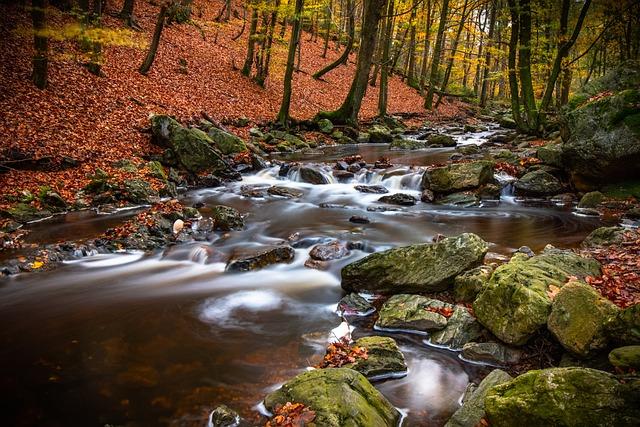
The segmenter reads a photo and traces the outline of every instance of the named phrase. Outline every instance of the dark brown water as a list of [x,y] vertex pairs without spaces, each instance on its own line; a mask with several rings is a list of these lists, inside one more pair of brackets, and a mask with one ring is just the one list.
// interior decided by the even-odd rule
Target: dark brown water
[[[601,222],[597,219],[576,216],[569,207],[527,206],[510,197],[471,209],[439,207],[424,203],[395,212],[368,212],[366,207],[379,206],[378,195],[365,195],[353,190],[353,183],[315,186],[295,181],[295,174],[279,180],[276,167],[224,188],[201,190],[188,195],[188,202],[204,202],[203,215],[212,204],[227,204],[246,214],[247,229],[214,240],[172,247],[161,253],[94,256],[70,263],[52,272],[3,279],[0,288],[0,372],[3,403],[2,425],[95,426],[206,425],[209,411],[222,402],[238,410],[253,423],[264,423],[257,408],[266,393],[321,359],[330,331],[342,322],[333,310],[342,293],[339,284],[340,267],[371,252],[399,245],[430,241],[437,234],[453,235],[472,231],[494,244],[490,251],[504,256],[523,244],[540,251],[548,242],[559,247],[573,247]],[[407,358],[410,372],[406,378],[377,383],[377,387],[399,408],[407,414],[405,425],[442,425],[456,408],[468,382],[481,376],[488,368],[461,362],[456,352],[424,346],[421,337],[394,334]],[[295,233],[296,258],[292,264],[274,266],[256,273],[224,274],[224,261],[236,251],[268,246],[288,240]],[[451,151],[389,152],[382,146],[341,147],[299,160],[329,162],[357,150],[370,161],[382,155],[409,165],[423,165],[444,160]],[[331,264],[326,272],[303,267],[312,245],[333,239],[363,243],[365,248]],[[50,241],[98,232],[115,217],[86,217],[56,219],[55,226],[38,225],[43,240]],[[239,193],[241,184],[277,184],[298,188],[306,192],[299,200],[243,198]],[[354,181],[385,184],[389,189],[417,195],[420,171],[414,168],[405,175],[383,179],[383,174],[359,174]],[[353,214],[368,215],[372,224],[354,225],[347,220]],[[371,332],[356,328],[355,336]]]

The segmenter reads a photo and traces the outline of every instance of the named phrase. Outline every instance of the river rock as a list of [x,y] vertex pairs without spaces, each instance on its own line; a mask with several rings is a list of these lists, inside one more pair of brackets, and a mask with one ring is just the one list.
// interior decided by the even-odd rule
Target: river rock
[[368,357],[365,359],[359,358],[353,363],[344,365],[344,367],[353,369],[359,372],[371,380],[382,379],[391,376],[396,377],[406,375],[407,367],[404,357],[393,338],[378,336],[369,336],[358,339],[353,345],[359,347],[366,349]]
[[589,192],[584,195],[580,200],[578,204],[578,208],[595,208],[603,201],[604,197],[602,193],[598,191]]
[[297,198],[301,197],[304,193],[303,191],[298,189],[282,186],[275,185],[269,188],[267,191],[270,195],[282,197],[291,199],[293,198]]
[[154,190],[148,182],[138,179],[124,180],[122,191],[122,198],[134,204],[142,205],[143,204],[149,204],[152,197],[157,197],[158,193]]
[[377,200],[384,203],[404,206],[411,206],[417,204],[417,199],[410,195],[402,193],[398,193],[391,195],[383,196]]
[[314,422],[316,426],[337,427],[349,426],[356,427],[395,427],[400,419],[400,414],[378,390],[361,374],[351,369],[345,368],[329,368],[309,371],[300,374],[293,379],[287,382],[279,389],[266,396],[264,403],[267,410],[274,412],[276,405],[283,405],[288,402],[302,403],[315,412],[316,416]]
[[358,191],[363,193],[384,194],[390,192],[387,188],[382,185],[357,185],[353,187]]
[[333,131],[334,127],[333,123],[328,119],[324,118],[317,121],[317,125],[320,132],[327,134],[329,134]]
[[567,167],[574,183],[580,189],[592,189],[615,180],[632,179],[640,177],[640,84],[640,62],[628,61],[613,69],[607,75],[585,87],[582,93],[574,96],[569,105],[569,110],[565,116],[566,127],[563,131],[562,160]]
[[427,139],[427,144],[431,146],[454,147],[456,146],[456,140],[452,137],[448,135],[442,134],[431,134]]
[[322,173],[316,169],[309,167],[303,166],[298,168],[299,177],[301,181],[312,184],[317,185],[322,185],[330,183],[329,179]]
[[480,266],[465,272],[455,277],[454,282],[454,295],[457,301],[468,302],[472,302],[488,282],[493,271],[493,267],[486,265],[482,265]]
[[549,144],[538,148],[537,152],[537,156],[544,164],[555,167],[560,168],[562,167],[562,149],[560,144]]
[[350,293],[344,297],[340,300],[337,306],[337,311],[343,316],[366,316],[373,313],[376,309],[364,298],[356,293]]
[[406,150],[416,150],[426,148],[427,144],[423,141],[411,139],[407,139],[399,137],[393,139],[390,145],[389,149]]
[[577,281],[573,281],[563,286],[558,292],[553,301],[550,315],[547,321],[547,327],[564,348],[579,357],[586,357],[592,353],[605,347],[608,341],[604,327],[618,314],[619,309],[612,303],[603,297],[589,285]]
[[369,137],[368,142],[373,143],[391,143],[393,139],[390,129],[383,125],[378,124],[374,124],[368,129],[368,133]]
[[518,349],[508,347],[500,343],[494,342],[484,342],[480,343],[476,342],[469,342],[462,347],[462,357],[467,360],[475,362],[485,363],[493,365],[500,365],[502,366],[517,363],[520,359],[522,355],[522,351]]
[[207,134],[213,141],[216,147],[224,154],[228,155],[248,151],[245,142],[239,137],[214,126],[209,126],[207,130]]
[[447,318],[441,314],[434,311],[430,311],[430,309],[440,309],[445,308],[453,310],[454,306],[450,304],[418,295],[399,294],[393,296],[386,301],[380,309],[378,319],[375,324],[375,328],[383,330],[397,330],[423,332],[441,330],[447,326]]
[[428,189],[424,189],[421,194],[421,201],[424,203],[430,203],[434,202],[435,198],[434,192]]
[[453,314],[447,320],[447,324],[445,328],[439,331],[430,334],[429,343],[434,345],[447,347],[453,350],[457,350],[462,349],[465,344],[475,339],[479,338],[482,332],[482,327],[470,313],[466,307],[459,306],[455,306]]
[[358,224],[368,224],[371,222],[369,218],[367,216],[361,215],[354,215],[349,218],[349,222],[355,223]]
[[471,192],[459,192],[457,193],[449,194],[437,200],[436,204],[440,205],[451,206],[466,208],[472,207],[478,205],[480,201],[479,197],[475,194]]
[[488,161],[479,161],[468,163],[460,163],[429,169],[423,175],[421,184],[423,189],[429,189],[437,193],[442,193],[447,194],[475,188],[488,183],[493,180],[494,167],[492,162]]
[[220,205],[211,206],[211,212],[210,214],[211,218],[214,222],[214,230],[229,231],[235,229],[242,229],[244,226],[244,221],[240,213],[235,209],[231,207]]
[[236,412],[225,405],[220,405],[212,411],[210,419],[211,419],[211,427],[234,427],[239,426],[240,422],[240,417],[237,412]]
[[221,153],[214,147],[214,143],[210,137],[200,129],[194,128],[185,128],[172,118],[165,115],[156,115],[151,118],[153,138],[154,142],[162,146],[170,148],[180,164],[188,171],[196,174],[205,171],[231,178],[237,179],[239,175],[223,158]]
[[640,345],[640,304],[636,304],[620,311],[614,320],[607,325],[607,332],[612,341],[620,345]]
[[539,370],[530,371],[506,383],[491,388],[485,399],[485,409],[490,425],[496,427],[531,426],[631,426],[640,424],[640,380],[632,380],[622,385],[614,376],[606,372],[585,368],[551,368]]
[[455,277],[463,272],[480,264],[488,249],[488,244],[477,235],[470,233],[465,233],[458,236],[446,238],[437,243],[412,245],[405,247],[395,248],[372,254],[346,266],[342,270],[342,288],[348,291],[368,291],[380,293],[391,293],[406,292],[410,293],[433,292],[445,290],[452,284]]
[[313,247],[309,253],[310,257],[315,260],[322,261],[327,261],[341,258],[347,255],[349,251],[345,245],[338,241],[334,241],[326,244],[320,244]]
[[619,368],[632,369],[636,370],[640,369],[640,345],[636,345],[632,346],[627,346],[614,349],[610,352],[608,357],[611,364],[615,367]]
[[242,256],[241,258],[231,260],[226,267],[226,271],[241,272],[251,271],[261,269],[277,263],[290,263],[295,258],[295,251],[292,247],[286,246],[280,246],[260,251],[256,253]]
[[497,385],[505,383],[513,379],[509,374],[499,369],[495,369],[486,376],[475,389],[469,395],[464,398],[462,406],[455,412],[445,425],[445,427],[474,427],[480,425],[482,420],[485,416],[484,403],[486,395],[491,388]]
[[542,253],[533,257],[518,253],[513,256],[509,263],[499,266],[493,273],[489,282],[473,303],[474,312],[481,323],[501,340],[509,344],[522,345],[542,327],[546,325],[551,308],[550,287],[561,288],[570,276],[583,277],[600,275],[600,266],[595,260],[583,258],[570,251],[557,250],[549,245]]
[[514,186],[518,194],[537,196],[550,195],[556,194],[561,192],[563,188],[562,183],[555,177],[549,173],[542,170],[537,170],[527,173],[515,182]]
[[623,227],[600,227],[589,234],[582,243],[582,246],[586,248],[604,247],[606,246],[617,245],[623,242],[625,230]]

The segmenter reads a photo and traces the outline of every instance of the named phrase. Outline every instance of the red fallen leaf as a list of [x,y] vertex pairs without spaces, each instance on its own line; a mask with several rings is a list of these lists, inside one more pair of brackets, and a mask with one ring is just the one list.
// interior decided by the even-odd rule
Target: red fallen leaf
[[436,313],[440,314],[445,317],[448,318],[452,316],[454,311],[454,309],[453,308],[445,307],[425,307],[425,310]]
[[343,337],[338,342],[332,343],[327,347],[326,353],[321,363],[316,366],[318,368],[334,368],[341,367],[348,364],[354,363],[359,359],[364,360],[368,359],[367,349],[362,347],[350,345],[348,339]]
[[287,402],[283,405],[277,405],[274,411],[273,417],[265,425],[265,427],[302,427],[314,421],[316,417],[316,413],[308,407],[301,403],[295,403]]
[[498,171],[502,171],[512,176],[517,176],[519,175],[519,171],[517,166],[511,164],[506,162],[497,162],[495,166],[495,170]]

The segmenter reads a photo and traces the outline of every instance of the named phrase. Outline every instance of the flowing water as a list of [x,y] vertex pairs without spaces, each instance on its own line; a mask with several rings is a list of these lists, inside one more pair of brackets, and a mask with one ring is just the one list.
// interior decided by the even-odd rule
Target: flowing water
[[[525,203],[507,195],[500,201],[488,201],[478,208],[452,208],[423,203],[390,211],[378,211],[380,194],[363,194],[353,189],[355,183],[383,184],[392,192],[404,192],[418,197],[422,166],[445,161],[453,150],[390,151],[380,144],[328,148],[311,154],[288,156],[298,161],[313,163],[332,183],[319,186],[298,182],[295,172],[280,178],[278,165],[221,188],[198,190],[186,195],[186,203],[203,203],[203,216],[213,204],[231,205],[246,215],[246,229],[218,236],[215,240],[174,246],[155,254],[132,253],[94,256],[70,262],[51,272],[2,279],[0,290],[0,371],[4,425],[93,426],[205,425],[210,409],[223,403],[237,410],[252,423],[265,423],[259,412],[262,397],[281,383],[320,361],[331,332],[342,323],[334,310],[342,295],[339,276],[341,267],[370,253],[401,245],[429,242],[438,234],[453,235],[470,231],[493,243],[489,257],[503,258],[523,244],[537,251],[549,243],[561,247],[575,247],[601,220],[574,215],[571,208]],[[442,425],[457,407],[467,384],[485,374],[489,368],[460,361],[457,352],[427,346],[419,335],[394,334],[407,359],[409,370],[407,377],[375,383],[390,401],[406,414],[405,425]],[[80,215],[56,218],[53,222],[35,224],[32,239],[42,242],[93,236],[123,218],[116,216]],[[283,243],[296,247],[295,261],[259,271],[233,274],[224,272],[226,261],[235,254]],[[350,182],[338,183],[329,172],[336,158],[358,153],[371,163],[384,154],[398,167],[373,173],[361,170]],[[325,271],[304,267],[311,246],[334,240],[360,243],[345,258],[330,262]],[[303,191],[300,199],[242,197],[241,186],[265,187],[278,184]],[[348,221],[352,215],[366,215],[372,223],[359,226]],[[355,328],[354,338],[372,332],[364,328]],[[481,142],[488,134],[479,134],[472,142]]]

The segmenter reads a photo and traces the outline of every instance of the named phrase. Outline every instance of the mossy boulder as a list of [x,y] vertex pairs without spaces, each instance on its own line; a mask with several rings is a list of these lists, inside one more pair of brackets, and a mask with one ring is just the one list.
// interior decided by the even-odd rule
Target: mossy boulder
[[456,193],[449,194],[441,198],[437,199],[435,203],[439,205],[452,206],[466,208],[477,206],[480,202],[480,198],[476,194],[472,192],[458,192]]
[[560,144],[549,144],[538,148],[536,155],[544,164],[555,167],[562,167],[562,148]]
[[226,155],[238,153],[246,151],[247,149],[245,142],[237,136],[218,128],[212,126],[207,130],[207,134],[211,139],[220,152]]
[[24,223],[35,220],[45,218],[52,215],[51,211],[45,210],[39,210],[33,206],[27,203],[18,203],[7,209],[0,212],[4,217],[8,217],[14,220],[19,223]]
[[490,425],[496,427],[521,425],[522,426],[632,426],[640,424],[640,380],[632,380],[623,385],[611,374],[601,371],[585,368],[552,368],[548,369],[530,371],[506,383],[495,386],[489,390],[485,399],[485,410]]
[[407,366],[403,355],[396,343],[395,340],[389,337],[377,336],[369,336],[358,339],[353,345],[367,350],[367,358],[358,358],[354,363],[346,365],[344,367],[353,369],[359,372],[369,379],[372,380],[385,378],[391,376],[396,377],[406,374]]
[[295,250],[289,246],[279,246],[271,248],[247,254],[243,254],[239,257],[231,260],[226,267],[226,271],[235,272],[244,272],[262,269],[274,264],[283,263],[288,263],[292,262],[295,256]]
[[537,170],[527,173],[514,183],[515,191],[519,194],[536,196],[553,195],[562,192],[563,186],[561,182],[554,176],[543,170]]
[[619,244],[623,242],[625,230],[623,227],[600,227],[589,234],[582,243],[582,246],[586,248],[602,247]]
[[497,342],[469,342],[462,347],[462,357],[467,360],[476,362],[502,366],[517,363],[520,359],[523,352],[516,348],[509,347]]
[[611,71],[604,78],[589,85],[570,104],[565,116],[566,126],[564,130],[565,141],[562,147],[562,161],[567,167],[576,185],[584,189],[598,187],[605,183],[623,179],[640,178],[640,61],[627,61]]
[[486,376],[475,389],[469,391],[465,396],[463,400],[462,405],[451,417],[444,426],[447,427],[474,427],[480,425],[482,420],[485,416],[484,403],[486,395],[492,387],[505,383],[513,379],[509,374],[499,369],[495,369]]
[[541,328],[546,325],[551,309],[552,300],[549,295],[551,285],[560,289],[567,281],[570,276],[582,277],[589,276],[600,276],[600,266],[595,260],[584,258],[570,251],[559,250],[549,246],[541,254],[531,257],[521,253],[514,254],[509,263],[500,266],[494,271],[489,282],[473,303],[473,307],[478,320],[488,329],[501,340],[509,344],[522,345]]
[[167,181],[168,176],[165,170],[162,165],[159,161],[151,161],[146,164],[149,175],[155,178],[159,179],[163,181]]
[[391,131],[388,127],[378,124],[373,124],[368,130],[369,139],[368,142],[373,143],[392,143],[393,137]]
[[611,364],[617,368],[632,369],[636,370],[640,369],[640,345],[635,345],[633,346],[627,346],[614,349],[610,352],[608,357]]
[[437,300],[417,295],[400,294],[393,296],[386,301],[380,309],[378,319],[375,324],[375,327],[382,330],[397,330],[423,332],[434,331],[444,329],[447,325],[447,318],[436,311],[442,309],[454,310],[454,306],[450,304]]
[[586,357],[598,350],[605,348],[608,343],[605,327],[618,313],[619,308],[609,301],[601,296],[597,291],[587,284],[577,281],[573,281],[563,286],[554,298],[550,315],[547,321],[547,327],[564,348],[579,357]]
[[306,166],[301,166],[296,169],[297,176],[300,181],[316,185],[324,185],[330,183],[330,179],[320,171],[314,168]]
[[466,307],[458,306],[454,306],[453,314],[447,320],[446,327],[436,332],[431,333],[429,337],[429,343],[437,346],[449,348],[453,350],[458,350],[462,349],[464,345],[480,337],[482,333],[482,327],[475,317],[474,318]]
[[134,204],[146,204],[151,203],[151,198],[159,195],[146,180],[135,179],[125,180],[122,188],[123,198]]
[[216,205],[211,208],[210,215],[214,223],[214,229],[222,231],[229,231],[235,229],[242,229],[244,226],[244,221],[240,213],[235,209],[231,207],[220,205]]
[[611,340],[616,343],[622,345],[640,345],[640,304],[636,304],[620,311],[615,318],[607,326],[607,332]]
[[404,150],[414,150],[426,148],[426,145],[424,141],[416,140],[412,139],[408,139],[397,137],[393,139],[389,148],[391,149]]
[[314,370],[302,373],[284,384],[281,388],[266,396],[264,403],[267,410],[274,412],[276,405],[283,405],[288,402],[304,404],[316,413],[315,425],[330,427],[395,427],[400,419],[400,414],[378,390],[361,374],[351,369],[345,368],[331,368]]
[[494,168],[494,164],[489,161],[478,161],[476,162],[451,164],[443,167],[433,168],[424,172],[422,179],[422,188],[431,190],[437,193],[442,193],[447,194],[475,188],[489,183],[493,180]]
[[454,295],[457,301],[468,302],[472,302],[488,282],[493,271],[493,267],[486,265],[482,265],[456,276],[454,280]]
[[477,235],[470,233],[465,233],[458,236],[446,238],[437,243],[429,244],[422,244],[390,249],[386,251],[375,253],[344,267],[341,272],[343,289],[350,291],[367,291],[381,293],[396,293],[400,292],[411,293],[432,292],[444,290],[451,286],[455,277],[467,270],[477,266],[481,263],[488,249],[488,244]]
[[441,134],[433,134],[428,137],[426,141],[427,145],[434,146],[451,147],[455,147],[457,143],[455,139],[449,135]]
[[594,208],[598,206],[604,199],[604,195],[598,191],[589,192],[584,195],[580,200],[578,204],[578,208]]
[[325,118],[317,120],[317,124],[318,128],[322,133],[329,134],[333,131],[334,127],[333,123],[328,119]]

